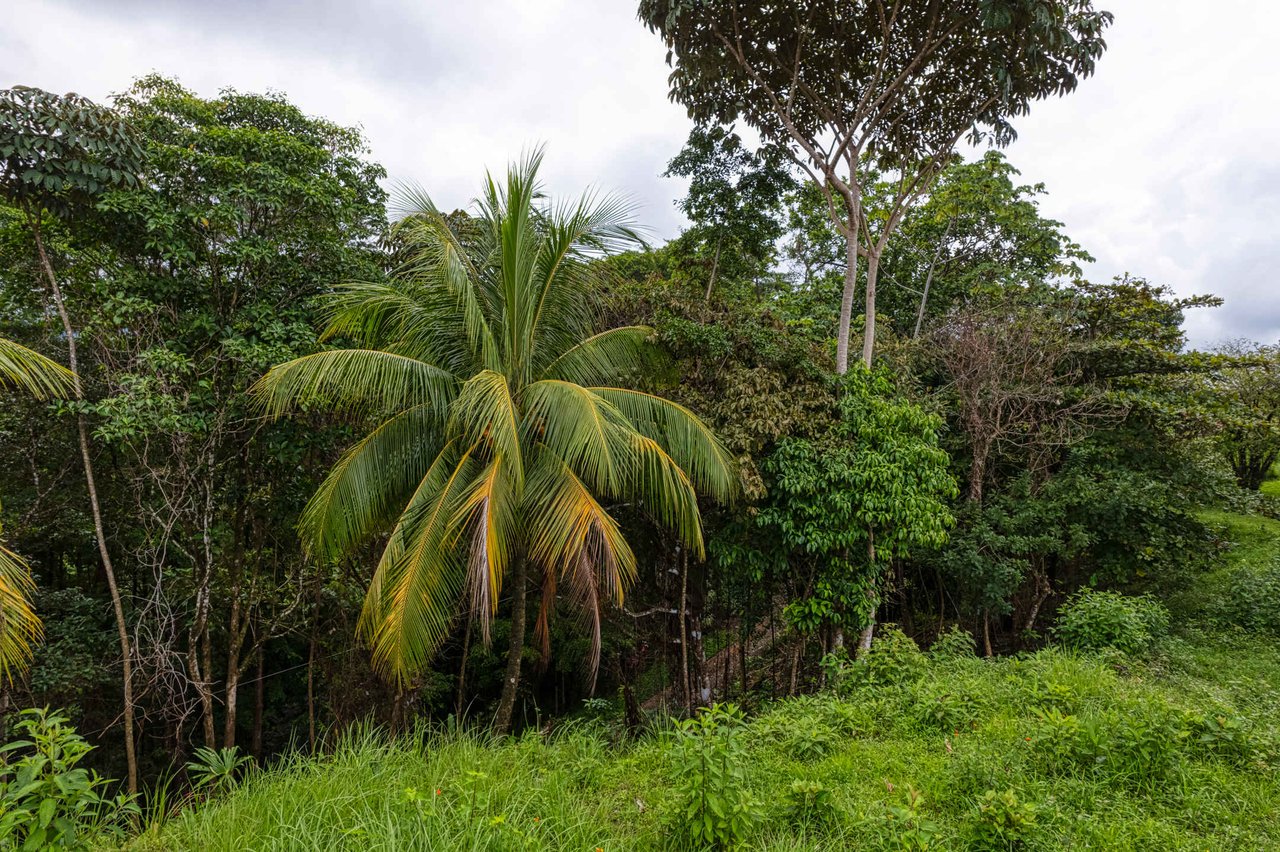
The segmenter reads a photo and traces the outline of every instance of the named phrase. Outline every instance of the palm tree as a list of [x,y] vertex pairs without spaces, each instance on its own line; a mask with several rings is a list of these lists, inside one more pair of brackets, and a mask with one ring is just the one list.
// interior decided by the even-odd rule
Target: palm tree
[[[30,662],[32,646],[42,636],[42,625],[34,610],[31,599],[34,587],[29,568],[22,558],[0,545],[0,671],[8,678],[14,668],[23,668]],[[0,337],[0,387],[8,385],[27,391],[40,400],[71,391],[75,375],[55,362],[10,340]]]
[[732,462],[710,430],[690,411],[659,396],[623,386],[653,354],[652,329],[626,326],[592,334],[592,297],[601,268],[590,259],[636,241],[625,203],[589,193],[570,205],[545,202],[537,180],[541,150],[509,168],[505,185],[488,176],[472,215],[444,215],[423,192],[407,191],[394,235],[407,260],[390,282],[346,284],[333,298],[326,337],[348,340],[358,347],[321,352],[272,368],[256,388],[272,417],[298,406],[321,406],[378,424],[340,458],[304,511],[300,531],[316,558],[339,558],[382,530],[391,529],[367,594],[358,628],[382,673],[403,684],[425,668],[463,610],[477,619],[486,642],[504,587],[509,587],[512,608],[506,677],[494,727],[503,732],[510,727],[525,640],[526,590],[531,570],[543,589],[536,631],[546,649],[548,624],[561,586],[585,615],[591,636],[591,680],[599,663],[601,609],[606,597],[620,604],[636,573],[636,559],[605,502],[639,505],[699,556],[704,552],[697,495],[726,501],[738,486]]

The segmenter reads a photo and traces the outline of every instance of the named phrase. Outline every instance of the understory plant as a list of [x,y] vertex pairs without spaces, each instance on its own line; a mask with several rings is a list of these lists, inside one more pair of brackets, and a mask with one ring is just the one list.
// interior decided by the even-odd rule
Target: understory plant
[[20,737],[0,748],[4,761],[0,768],[0,848],[28,850],[63,849],[87,849],[89,836],[100,834],[122,837],[125,823],[140,813],[135,797],[124,795],[110,797],[105,794],[110,781],[78,765],[92,749],[60,713],[46,709],[30,709],[22,712],[14,726]]

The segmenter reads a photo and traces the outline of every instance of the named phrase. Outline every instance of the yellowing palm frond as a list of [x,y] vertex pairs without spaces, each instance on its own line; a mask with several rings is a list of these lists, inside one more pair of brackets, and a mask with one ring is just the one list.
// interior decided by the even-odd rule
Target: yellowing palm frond
[[45,399],[69,393],[74,387],[75,375],[63,366],[32,350],[0,336],[0,386],[10,384],[22,389],[39,399]]
[[14,669],[23,669],[30,663],[33,645],[39,642],[43,635],[43,628],[40,620],[34,611],[31,599],[35,589],[28,566],[19,556],[0,546],[0,672],[10,679]]
[[403,684],[423,669],[448,635],[465,582],[465,568],[457,545],[460,531],[454,523],[478,469],[472,451],[458,453],[452,441],[437,456],[404,510],[385,547],[366,596],[358,629],[372,649],[374,666]]

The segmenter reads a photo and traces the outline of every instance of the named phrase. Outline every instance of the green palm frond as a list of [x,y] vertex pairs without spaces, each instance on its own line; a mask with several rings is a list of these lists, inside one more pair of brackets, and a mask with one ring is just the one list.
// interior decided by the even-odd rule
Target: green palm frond
[[646,326],[628,326],[610,329],[583,340],[565,351],[544,370],[544,377],[563,380],[584,385],[593,385],[620,380],[640,373],[658,362],[660,354],[653,341],[654,330]]
[[624,496],[633,459],[634,447],[630,439],[634,431],[625,417],[613,406],[580,385],[560,380],[542,380],[527,387],[524,397],[530,421],[538,438],[593,488],[609,496]]
[[403,512],[407,498],[424,476],[439,446],[433,447],[442,431],[439,416],[427,406],[415,406],[385,421],[345,453],[330,471],[304,510],[299,525],[303,541],[312,555],[325,559],[337,559],[385,528]]
[[506,475],[510,476],[518,487],[523,482],[524,468],[521,445],[520,415],[505,375],[484,369],[465,383],[450,409],[449,431],[462,437],[466,443],[483,443],[490,447],[493,453],[504,460]]
[[292,409],[314,406],[352,415],[386,414],[420,406],[432,409],[443,417],[453,393],[456,380],[450,373],[438,367],[413,358],[377,350],[338,349],[315,353],[272,368],[250,390],[271,416],[278,417]]
[[633,433],[632,440],[635,452],[635,459],[632,465],[634,481],[630,490],[648,512],[661,524],[676,533],[698,558],[704,557],[701,517],[695,490],[688,476],[674,460],[652,439],[638,433]]
[[31,601],[35,588],[28,566],[18,555],[0,545],[0,671],[8,678],[12,678],[12,671],[24,669],[30,663],[33,645],[37,644],[43,636],[43,626],[35,612]]
[[427,194],[419,189],[407,187],[400,191],[399,204],[402,217],[395,227],[394,235],[410,246],[408,261],[401,270],[402,279],[423,286],[439,288],[453,300],[467,337],[469,354],[488,370],[502,367],[495,331],[490,325],[498,313],[498,293],[492,288],[492,277],[482,271],[484,261],[496,250],[490,245],[468,246]]
[[75,375],[63,366],[32,350],[0,336],[0,386],[10,384],[22,389],[39,399],[55,397],[69,393],[74,387]]
[[641,433],[657,442],[689,476],[700,493],[722,502],[732,500],[741,488],[735,462],[709,428],[694,414],[683,406],[649,393],[621,388],[596,387],[590,389],[595,395],[608,402],[625,415]]

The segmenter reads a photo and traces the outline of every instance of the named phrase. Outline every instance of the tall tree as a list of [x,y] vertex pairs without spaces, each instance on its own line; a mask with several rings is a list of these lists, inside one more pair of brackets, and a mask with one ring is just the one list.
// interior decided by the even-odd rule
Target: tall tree
[[1230,360],[1208,377],[1207,388],[1211,397],[1209,406],[1216,414],[1221,424],[1219,443],[1240,487],[1257,492],[1280,457],[1280,346],[1255,344],[1247,341],[1235,341],[1220,347],[1219,352]]
[[91,406],[98,438],[111,445],[130,523],[127,542],[139,590],[140,681],[172,685],[156,692],[159,714],[178,740],[193,698],[206,746],[236,744],[240,681],[264,644],[294,628],[319,572],[302,557],[294,533],[298,509],[317,481],[300,461],[335,451],[333,430],[261,423],[247,390],[271,365],[317,350],[315,298],[340,280],[378,278],[383,257],[375,242],[385,228],[383,169],[368,161],[360,132],[308,116],[282,96],[226,91],[203,99],[171,80],[153,75],[138,80],[116,103],[146,146],[147,167],[145,184],[107,193],[100,205],[117,218],[112,252],[99,262],[113,284],[85,294],[96,321],[85,337],[91,344],[102,394]]
[[472,217],[446,217],[424,193],[408,193],[397,232],[409,259],[389,284],[350,284],[333,300],[328,336],[352,340],[356,348],[322,352],[275,367],[261,380],[259,391],[272,415],[299,405],[322,404],[342,412],[376,418],[380,424],[341,458],[308,506],[301,526],[317,557],[337,558],[389,524],[393,528],[370,584],[359,628],[382,671],[403,684],[422,671],[448,634],[464,598],[486,640],[505,585],[511,592],[511,619],[506,673],[494,727],[505,732],[512,723],[525,642],[526,598],[530,567],[540,574],[543,601],[537,629],[544,632],[561,584],[586,615],[591,635],[593,670],[599,660],[601,608],[606,597],[620,603],[636,571],[635,556],[602,500],[638,501],[700,557],[704,551],[697,493],[726,500],[737,487],[732,463],[710,431],[688,410],[658,396],[621,387],[647,358],[652,330],[626,326],[592,334],[591,299],[600,267],[586,261],[634,239],[623,203],[587,196],[571,204],[543,204],[537,173],[543,156],[539,150],[508,170],[505,185],[489,177]]
[[[908,209],[947,163],[962,136],[1005,144],[1015,136],[1011,119],[1026,113],[1033,101],[1069,92],[1092,71],[1105,46],[1102,35],[1113,16],[1093,9],[1091,0],[966,0],[941,4],[932,0],[811,0],[788,4],[745,4],[727,0],[641,0],[638,15],[669,47],[671,98],[685,105],[696,120],[727,124],[743,118],[768,141],[785,147],[823,190],[831,218],[846,239],[846,269],[837,340],[837,370],[846,371],[858,256],[867,258],[863,363],[871,364],[875,336],[877,275],[884,250]],[[863,169],[867,166],[895,175],[891,193],[872,216],[865,203]]]
[[769,149],[756,153],[747,149],[735,133],[715,126],[694,128],[682,150],[669,163],[665,175],[691,178],[688,193],[677,204],[692,224],[675,243],[672,249],[688,251],[709,263],[703,300],[709,302],[723,269],[758,279],[766,270],[775,252],[775,244],[783,232],[781,217],[783,196],[795,184],[777,151]]
[[[57,95],[39,89],[21,86],[0,92],[0,196],[25,214],[38,259],[65,334],[74,398],[80,404],[86,399],[79,373],[78,330],[73,326],[66,299],[44,238],[46,216],[69,222],[90,214],[104,193],[114,187],[136,186],[143,155],[134,134],[115,113],[75,94]],[[125,613],[108,544],[94,469],[87,416],[82,405],[77,415],[78,440],[99,553],[111,595],[122,657],[124,696],[124,726],[129,792],[137,791],[131,646]]]

